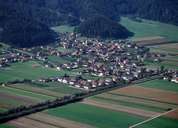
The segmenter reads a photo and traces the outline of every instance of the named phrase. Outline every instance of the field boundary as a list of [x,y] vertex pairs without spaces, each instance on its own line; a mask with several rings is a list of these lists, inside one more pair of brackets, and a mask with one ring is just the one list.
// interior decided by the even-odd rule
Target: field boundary
[[158,118],[165,115],[178,109],[178,108],[174,108],[176,109],[173,109],[169,111],[163,113],[155,116],[146,120],[139,123],[133,125],[128,128],[134,128],[140,125],[148,122],[153,120],[154,119]]

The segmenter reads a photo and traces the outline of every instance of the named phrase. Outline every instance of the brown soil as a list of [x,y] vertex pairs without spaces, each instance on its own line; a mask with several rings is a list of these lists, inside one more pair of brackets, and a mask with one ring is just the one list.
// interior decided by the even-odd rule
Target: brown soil
[[175,105],[168,104],[164,103],[160,103],[155,101],[143,100],[145,99],[134,98],[122,96],[116,96],[108,93],[104,93],[106,94],[103,94],[99,96],[96,97],[107,98],[108,100],[110,99],[112,100],[116,100],[128,102],[132,103],[141,104],[149,106],[158,107],[158,108],[165,109],[165,110],[169,108],[174,108],[177,106]]
[[28,91],[35,93],[39,93],[40,94],[55,97],[53,98],[61,97],[61,94],[47,90],[41,88],[29,86],[28,85],[24,85],[24,88],[23,85],[9,85],[9,87],[23,90]]
[[172,104],[174,104],[178,105],[178,94],[170,91],[167,91],[156,89],[147,88],[138,86],[130,86],[125,88],[124,88],[113,91],[112,92],[112,93],[125,95],[127,96],[131,96],[145,98],[153,100],[160,102],[164,102]]
[[95,106],[103,108],[112,110],[117,111],[124,112],[140,116],[145,117],[152,117],[158,114],[161,114],[157,112],[148,111],[140,109],[128,107],[127,106],[117,105],[108,103],[100,102],[93,100],[84,100],[83,103],[86,104]]
[[178,121],[178,109],[174,111],[169,113],[166,115],[164,116],[169,117],[175,119],[177,119]]
[[19,101],[23,103],[28,105],[36,103],[34,100],[26,97],[17,96],[5,93],[1,92],[3,93],[0,93],[0,96],[3,100],[3,98],[6,99],[12,99],[16,101]]
[[[93,127],[86,124],[79,123],[74,121],[67,120],[62,118],[60,118],[53,116],[43,113],[39,113],[35,114],[28,116],[24,118],[16,119],[18,120],[11,121],[8,123],[14,126],[17,126],[19,128],[93,128]],[[32,124],[34,125],[31,125]]]

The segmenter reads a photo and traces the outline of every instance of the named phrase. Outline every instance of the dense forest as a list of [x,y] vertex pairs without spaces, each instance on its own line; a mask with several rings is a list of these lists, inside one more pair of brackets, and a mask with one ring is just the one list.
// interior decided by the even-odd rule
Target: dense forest
[[82,36],[91,37],[109,38],[118,38],[123,39],[133,35],[133,33],[128,31],[126,28],[116,22],[111,20],[108,18],[104,16],[98,15],[96,15],[83,22],[77,27],[75,31],[81,34]]
[[[28,42],[27,46],[30,46],[31,41],[36,42],[44,42],[43,38],[41,41],[40,40],[41,37],[44,37],[45,32],[47,37],[51,38],[53,34],[48,34],[52,32],[51,31],[48,27],[64,24],[77,25],[86,20],[94,15],[102,15],[113,20],[118,21],[120,18],[120,16],[131,16],[144,18],[159,21],[173,24],[178,25],[178,0],[0,0],[0,39],[5,42],[19,46],[23,42],[23,46]],[[14,37],[18,37],[17,32],[23,32],[22,26],[30,26],[25,28],[35,28],[34,31],[31,29],[31,34],[27,37],[27,41],[24,42],[19,38],[15,41],[10,40],[14,38],[6,39],[9,33],[14,34],[8,36]],[[42,30],[44,26],[44,34],[38,34],[39,38],[32,36],[36,35],[38,29]],[[22,22],[21,25],[16,23],[23,19],[27,22]],[[2,39],[2,34],[6,35]],[[9,29],[11,32],[7,32],[7,29]],[[13,29],[12,26],[16,26]]]

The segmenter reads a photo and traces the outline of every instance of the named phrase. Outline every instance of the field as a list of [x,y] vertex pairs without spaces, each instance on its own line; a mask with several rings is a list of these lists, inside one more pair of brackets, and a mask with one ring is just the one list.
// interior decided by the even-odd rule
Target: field
[[11,64],[11,66],[4,69],[0,69],[0,82],[4,82],[11,81],[18,79],[20,80],[23,79],[38,79],[38,78],[54,76],[60,75],[60,72],[56,70],[51,68],[47,68],[34,61],[28,61],[30,62],[20,63],[21,62],[17,63]]
[[37,103],[48,100],[53,100],[57,98],[61,97],[65,95],[74,93],[79,92],[81,92],[82,91],[68,86],[69,85],[63,85],[58,83],[52,82],[51,83],[45,84],[41,83],[27,84],[17,84],[2,86],[0,88],[0,112],[6,111],[7,109],[20,106],[21,105],[29,105]]
[[151,52],[158,53],[160,53],[166,55],[166,56],[161,58],[162,60],[161,62],[157,62],[145,61],[145,64],[148,66],[146,67],[155,68],[162,66],[166,67],[164,68],[173,69],[178,69],[178,43],[172,43],[170,44],[166,44],[154,46],[151,46],[149,47]]
[[177,41],[178,39],[178,35],[177,37],[178,31],[178,27],[176,26],[163,23],[147,20],[142,20],[142,22],[140,22],[134,21],[128,18],[124,17],[122,17],[120,23],[124,26],[129,30],[130,30],[130,31],[135,33],[134,37],[132,39],[147,37],[152,37],[159,36],[164,37],[170,41]]
[[53,30],[56,32],[62,33],[69,32],[73,32],[74,31],[74,27],[66,25],[60,25],[62,26],[58,26],[52,27],[52,31]]
[[159,80],[154,80],[139,84],[137,85],[150,88],[154,88],[163,90],[170,91],[177,93],[178,93],[178,84],[164,80],[161,80],[157,79]]
[[[75,103],[58,108],[51,109],[14,120],[7,123],[7,125],[13,126],[19,128],[72,128],[79,128],[83,127],[88,128],[127,128],[136,124],[140,124],[134,128],[158,128],[161,121],[161,128],[168,128],[166,127],[177,128],[177,111],[171,110],[178,108],[178,94],[175,86],[170,82],[163,84],[166,81],[158,80],[153,80],[145,83],[135,85],[112,91],[94,96],[86,99],[79,103]],[[23,98],[29,105],[31,100],[33,103],[41,101],[44,99],[49,99],[54,98],[57,96],[61,96],[65,94],[69,94],[80,91],[58,83],[52,82],[53,83],[41,84],[43,83],[25,84],[21,84],[11,85],[5,88],[1,87],[1,91],[2,98],[4,92],[9,95],[13,95],[12,99]],[[151,121],[142,124],[142,122],[146,121],[149,120]],[[3,104],[7,105],[1,101],[1,109]],[[168,110],[173,112],[169,113],[168,114]],[[26,96],[24,92],[27,92]],[[13,106],[16,103],[12,103]],[[22,102],[24,100],[19,100]],[[166,112],[167,114],[163,115]]]
[[53,109],[48,111],[49,114],[59,117],[61,117],[65,118],[79,122],[85,123],[87,124],[101,128],[106,128],[110,127],[115,128],[121,127],[122,128],[126,128],[130,125],[140,121],[144,119],[144,118],[134,115],[129,114],[122,112],[117,112],[112,110],[106,109],[101,108],[94,106],[83,104],[77,103],[79,104],[74,104],[63,107],[59,109]]

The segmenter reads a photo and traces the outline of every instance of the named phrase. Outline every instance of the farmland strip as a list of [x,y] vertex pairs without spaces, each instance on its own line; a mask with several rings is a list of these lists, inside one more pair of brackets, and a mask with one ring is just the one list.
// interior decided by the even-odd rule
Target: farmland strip
[[103,103],[92,100],[86,100],[82,102],[82,103],[95,106],[108,109],[116,111],[120,111],[125,112],[136,115],[144,117],[151,117],[157,114],[160,114],[157,112],[155,112],[143,110],[129,107],[124,106],[120,105],[115,105],[107,103]]

